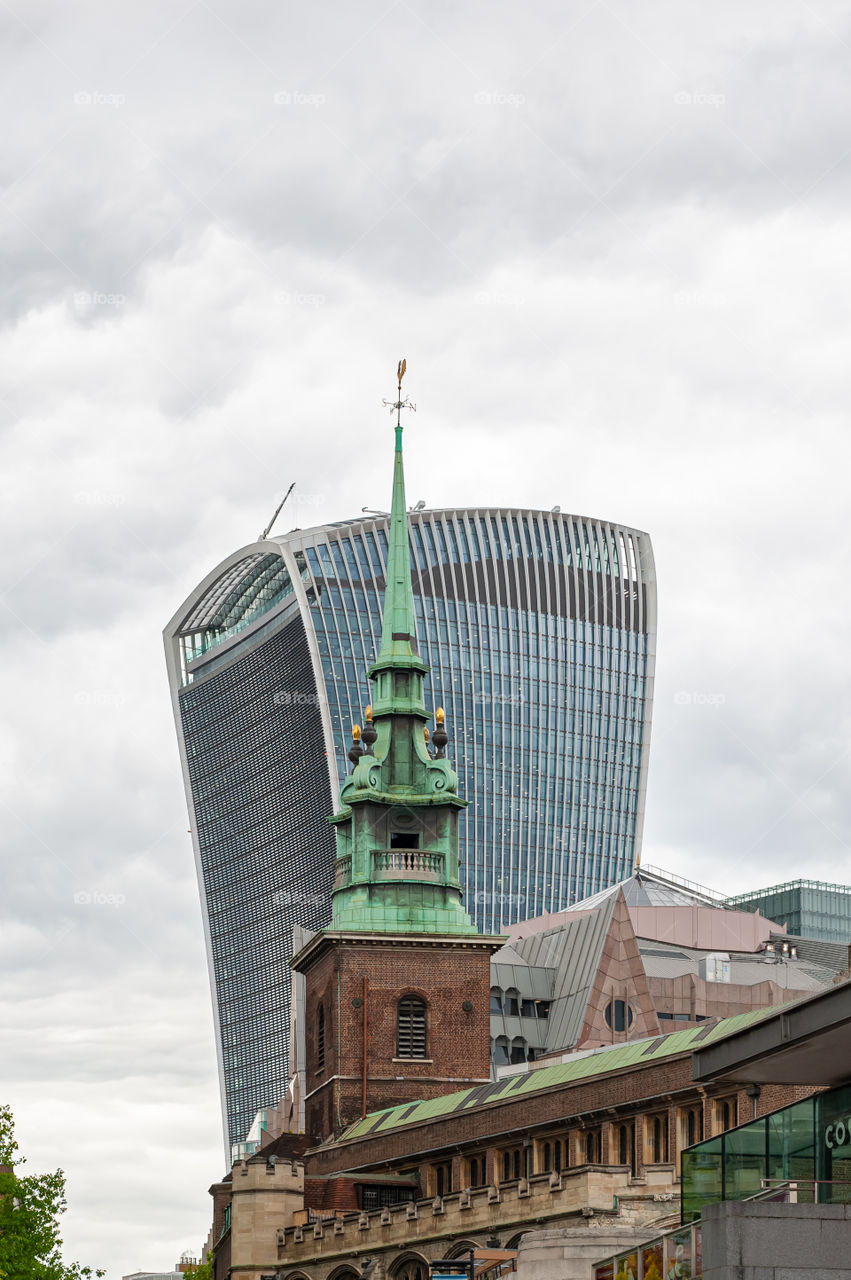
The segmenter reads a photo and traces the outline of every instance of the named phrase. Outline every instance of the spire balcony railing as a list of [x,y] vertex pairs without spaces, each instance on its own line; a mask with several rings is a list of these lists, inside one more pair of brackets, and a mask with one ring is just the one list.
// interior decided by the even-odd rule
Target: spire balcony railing
[[350,883],[351,875],[351,866],[352,860],[350,854],[336,859],[334,866],[334,878],[333,889],[338,889]]
[[391,849],[373,851],[373,878],[383,880],[408,879],[413,878],[437,883],[444,877],[444,853],[417,849]]

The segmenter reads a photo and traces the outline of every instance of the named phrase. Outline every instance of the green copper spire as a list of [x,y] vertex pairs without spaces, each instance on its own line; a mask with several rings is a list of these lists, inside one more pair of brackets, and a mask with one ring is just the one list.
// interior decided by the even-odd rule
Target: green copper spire
[[409,659],[416,656],[415,619],[414,621],[402,447],[402,426],[400,421],[396,427],[392,500],[388,539],[388,548],[382,634],[378,662],[382,663],[390,659]]
[[407,361],[401,360],[398,366],[398,399],[390,406],[396,410],[395,445],[391,511],[388,533],[388,546],[381,643],[377,660],[370,670],[370,678],[375,679],[378,672],[391,669],[406,669],[426,673],[427,667],[417,653],[403,461],[401,410],[411,406],[407,399],[402,400],[402,382]]
[[442,709],[436,711],[435,753],[429,747],[424,688],[428,668],[417,652],[402,452],[401,408],[410,407],[400,394],[405,361],[398,364],[393,490],[389,532],[382,634],[378,657],[368,673],[375,686],[373,705],[366,709],[364,731],[355,725],[349,758],[354,767],[340,789],[341,811],[331,819],[338,827],[331,931],[473,934],[477,931],[462,906],[459,876],[458,815],[467,803],[458,796],[458,779],[444,755],[448,739]]

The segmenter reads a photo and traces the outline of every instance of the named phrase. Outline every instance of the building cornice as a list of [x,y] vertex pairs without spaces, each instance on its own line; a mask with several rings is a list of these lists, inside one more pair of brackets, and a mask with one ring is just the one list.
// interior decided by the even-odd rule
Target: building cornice
[[506,944],[507,938],[499,935],[406,933],[352,932],[327,929],[314,935],[310,940],[291,960],[291,967],[298,972],[304,972],[330,951],[337,948],[367,948],[372,949],[389,948],[415,950],[454,950],[492,954]]

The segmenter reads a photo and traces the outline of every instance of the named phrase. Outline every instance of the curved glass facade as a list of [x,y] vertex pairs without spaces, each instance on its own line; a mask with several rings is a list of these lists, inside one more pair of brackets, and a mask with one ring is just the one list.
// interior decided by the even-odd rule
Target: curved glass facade
[[[559,909],[629,875],[640,849],[655,655],[656,583],[650,538],[638,531],[556,512],[467,509],[411,512],[409,522],[419,650],[431,669],[425,685],[428,704],[446,708],[451,758],[469,806],[461,821],[465,905],[481,930],[494,933],[516,920]],[[334,809],[351,733],[371,695],[366,673],[379,648],[388,518],[372,517],[289,534],[248,548],[230,558],[194,592],[166,629],[170,676],[195,839],[220,1037],[220,1066],[231,1141],[244,1138],[256,1110],[284,1093],[291,923],[317,929],[327,922],[335,834],[325,819]],[[254,918],[253,950],[233,943],[251,917],[252,879],[258,903],[269,886],[250,859],[258,793],[262,793],[270,823],[264,855],[280,910]],[[223,1022],[226,950],[258,998],[242,1006],[240,1052],[250,1044],[251,1070],[232,1061]],[[263,691],[253,703],[256,729],[246,730],[240,688],[254,680]],[[301,781],[295,793],[282,788],[287,774]],[[202,744],[217,740],[213,754]]]

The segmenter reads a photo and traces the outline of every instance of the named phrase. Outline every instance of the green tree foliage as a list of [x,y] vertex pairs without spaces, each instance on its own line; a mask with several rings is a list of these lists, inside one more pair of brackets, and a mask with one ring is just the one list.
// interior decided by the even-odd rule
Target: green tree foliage
[[77,1263],[67,1264],[62,1261],[58,1217],[66,1211],[65,1178],[63,1170],[37,1175],[21,1175],[18,1171],[25,1161],[18,1153],[12,1113],[8,1106],[0,1105],[0,1280],[76,1280],[105,1275],[102,1270],[94,1271]]
[[185,1280],[212,1280],[212,1266],[209,1253],[205,1261],[195,1266],[188,1269],[185,1273]]

